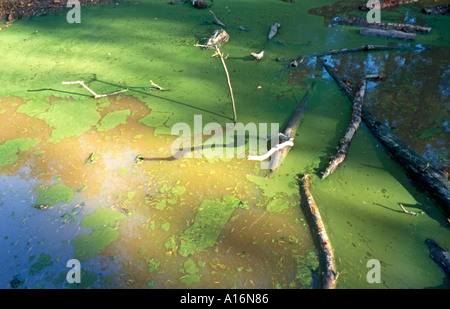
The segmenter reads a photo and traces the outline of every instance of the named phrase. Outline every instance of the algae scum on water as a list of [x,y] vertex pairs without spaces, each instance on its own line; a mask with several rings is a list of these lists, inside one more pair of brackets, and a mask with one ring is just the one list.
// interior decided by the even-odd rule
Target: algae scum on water
[[[446,220],[435,203],[416,187],[363,125],[355,135],[345,162],[325,181],[314,174],[328,163],[351,118],[351,104],[313,56],[295,68],[289,68],[274,58],[293,57],[331,50],[374,44],[379,45],[398,44],[385,39],[363,37],[352,27],[333,25],[334,16],[363,16],[354,1],[264,1],[215,1],[212,11],[225,24],[231,40],[221,47],[230,76],[239,122],[261,124],[277,123],[282,130],[307,90],[311,95],[291,150],[275,174],[268,175],[259,163],[240,158],[173,158],[171,146],[177,137],[170,134],[174,124],[184,123],[194,129],[194,115],[201,115],[203,124],[217,123],[223,128],[234,119],[224,67],[213,51],[197,47],[221,27],[215,24],[209,12],[189,5],[170,5],[166,0],[141,0],[82,7],[81,24],[67,24],[66,11],[57,11],[44,16],[25,17],[1,28],[0,65],[0,191],[0,284],[5,288],[318,288],[320,266],[315,237],[301,208],[298,178],[304,172],[311,174],[311,189],[329,234],[339,274],[336,288],[449,288],[448,278],[430,257],[424,239],[431,238],[449,249],[450,239]],[[425,16],[415,3],[384,12],[383,21],[420,23],[434,28],[428,36],[417,36],[414,51],[367,52],[327,56],[326,60],[351,82],[358,85],[361,76],[378,73],[387,74],[386,80],[368,82],[364,104],[384,123],[433,163],[445,167],[448,161],[447,118],[448,70],[448,16]],[[69,259],[80,260],[82,283],[69,284],[66,279]],[[381,261],[381,283],[371,284],[366,280],[369,259]],[[122,93],[95,99],[81,84],[61,84],[65,81],[82,81],[97,94]],[[268,31],[274,23],[282,24],[274,38],[267,42]],[[423,214],[414,217],[401,211],[399,202],[409,210]],[[265,50],[262,60],[255,60],[249,53]]]

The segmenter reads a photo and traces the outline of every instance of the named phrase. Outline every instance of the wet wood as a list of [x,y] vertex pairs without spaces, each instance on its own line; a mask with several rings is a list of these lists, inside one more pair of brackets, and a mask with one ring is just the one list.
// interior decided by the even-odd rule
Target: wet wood
[[385,23],[370,23],[364,20],[357,18],[351,19],[338,19],[337,23],[341,25],[353,26],[360,27],[377,29],[386,30],[395,30],[404,32],[409,33],[428,34],[432,29],[431,27],[425,27],[409,24]]
[[224,70],[226,74],[227,82],[231,98],[232,105],[234,118],[234,121],[236,124],[237,120],[236,110],[233,92],[230,79],[228,70],[223,56],[219,48],[219,46],[216,46],[216,52],[219,56],[221,60]]
[[[407,175],[421,188],[429,194],[442,209],[447,217],[450,217],[450,185],[447,177],[444,172],[438,169],[428,162],[423,157],[418,154],[393,133],[387,126],[380,122],[363,106],[362,109],[362,119],[364,123],[394,160],[405,170]],[[345,83],[343,78],[338,75],[334,69],[322,60],[322,64],[327,71],[333,78],[340,88],[348,97],[352,102],[354,99],[354,92],[352,88]]]
[[[400,5],[414,3],[419,1],[417,0],[386,0],[384,1],[380,1],[380,8],[383,9],[394,7]],[[358,8],[361,10],[370,10],[371,8],[365,5],[362,5]]]
[[376,51],[399,50],[409,50],[417,47],[401,46],[396,46],[376,45],[372,45],[368,44],[368,45],[361,46],[352,48],[338,49],[322,52],[313,53],[308,55],[303,55],[296,58],[280,58],[278,57],[274,60],[284,62],[288,61],[292,62],[296,61],[297,63],[294,65],[291,64],[292,68],[303,62],[305,58],[318,57],[347,53],[365,51]]
[[219,20],[213,12],[212,10],[209,10],[209,12],[213,17],[215,25],[216,24],[223,27],[227,27],[226,25]]
[[324,289],[334,289],[338,278],[338,274],[336,270],[335,262],[332,247],[326,231],[326,229],[317,206],[312,195],[310,187],[310,179],[308,175],[304,175],[299,182],[300,182],[301,205],[317,238],[317,242],[319,247],[321,264],[321,287]]
[[[310,92],[308,91],[304,96],[294,111],[289,121],[284,130],[283,135],[283,139],[288,139],[292,142],[294,141],[297,130],[306,107],[310,99]],[[280,150],[274,154],[270,163],[270,172],[274,173],[277,169],[282,164],[288,153],[291,147],[287,147]]]
[[444,272],[450,277],[450,250],[445,250],[441,247],[439,246],[437,242],[432,239],[427,239],[425,242],[429,249],[431,258],[435,261]]
[[374,28],[362,28],[360,31],[360,35],[367,36],[376,37],[380,37],[390,39],[400,40],[411,41],[415,40],[415,33],[407,33],[402,31],[394,30],[372,29]]
[[344,135],[340,141],[337,151],[335,155],[324,172],[323,171],[322,179],[327,177],[334,172],[339,165],[344,161],[347,156],[348,151],[351,142],[354,136],[360,125],[362,117],[362,112],[363,100],[365,92],[366,86],[366,82],[364,79],[360,84],[358,93],[357,92],[353,101],[353,107],[352,118],[350,123]]
[[200,9],[201,8],[206,8],[207,6],[206,2],[203,0],[191,0],[191,2],[192,6]]
[[444,5],[439,5],[431,7],[426,7],[421,10],[426,14],[436,15],[440,15],[449,14],[450,12],[450,4],[442,4]]

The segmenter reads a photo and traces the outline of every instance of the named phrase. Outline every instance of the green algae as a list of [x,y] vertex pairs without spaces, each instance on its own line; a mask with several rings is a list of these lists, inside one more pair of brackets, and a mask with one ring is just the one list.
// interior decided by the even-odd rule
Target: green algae
[[73,192],[70,188],[63,184],[59,183],[46,188],[39,186],[37,189],[38,193],[38,197],[36,201],[33,205],[34,206],[44,205],[53,206],[60,203],[67,203],[71,201],[73,197]]
[[183,268],[179,271],[185,274],[180,280],[180,282],[189,285],[196,282],[200,282],[200,275],[198,274],[199,270],[196,265],[195,262],[190,259],[183,263]]
[[125,218],[125,215],[112,210],[107,208],[101,207],[96,212],[85,217],[82,222],[82,227],[89,227],[95,230],[99,230],[108,227],[115,227],[119,221]]
[[171,193],[177,196],[179,196],[185,193],[186,192],[186,188],[183,186],[176,186],[171,189]]
[[165,200],[160,200],[162,201],[157,202],[155,206],[154,207],[159,210],[163,210],[165,209],[167,205],[167,201]]
[[111,243],[115,241],[119,234],[116,227],[119,223],[119,221],[125,218],[125,215],[102,207],[97,210],[96,212],[85,217],[82,222],[82,227],[89,227],[93,229],[93,232],[88,235],[79,235],[71,242],[75,249],[75,257],[82,262],[89,260],[92,257]]
[[97,107],[95,102],[85,101],[59,101],[53,103],[48,109],[47,111],[36,116],[37,118],[45,120],[49,126],[53,128],[51,138],[47,141],[51,143],[56,143],[65,138],[78,136],[90,129],[100,120],[100,114],[96,111]]
[[75,253],[74,255],[76,259],[80,260],[80,262],[85,262],[95,255],[100,251],[113,242],[118,238],[119,232],[111,227],[107,227],[100,230],[97,230],[88,235],[79,235],[71,242],[75,249]]
[[124,110],[120,110],[111,112],[104,116],[101,120],[97,128],[98,131],[107,131],[113,129],[119,125],[122,124],[126,124],[127,122],[127,118],[131,113],[132,112],[128,109]]
[[[28,102],[18,108],[34,116],[44,113],[50,106],[46,101],[49,95],[81,97],[84,90],[67,94],[61,92],[69,89],[60,85],[61,80],[67,80],[69,74],[75,80],[91,77],[77,72],[95,72],[100,79],[132,85],[145,84],[150,76],[158,83],[176,91],[145,95],[130,91],[144,101],[152,111],[153,116],[146,118],[146,125],[158,126],[156,133],[166,133],[173,123],[181,121],[190,123],[193,113],[204,113],[204,123],[214,120],[222,123],[230,113],[220,63],[215,59],[208,59],[210,54],[191,47],[196,40],[191,33],[204,33],[206,27],[201,24],[207,14],[198,10],[190,10],[185,6],[169,6],[162,2],[145,1],[123,3],[120,10],[87,8],[81,26],[67,25],[64,16],[36,17],[32,20],[23,20],[1,33],[4,44],[0,47],[2,65],[5,69],[0,79],[5,90],[29,98],[35,96],[36,106]],[[433,211],[425,218],[397,217],[395,200],[429,209],[433,204],[415,191],[396,166],[388,163],[384,167],[375,157],[356,154],[354,142],[346,162],[333,177],[324,182],[314,179],[313,192],[329,230],[333,245],[337,249],[338,269],[343,270],[337,287],[350,287],[369,286],[364,278],[366,267],[361,257],[376,256],[392,265],[383,270],[383,279],[389,287],[438,286],[441,278],[438,268],[426,259],[426,249],[419,244],[425,235],[438,235],[448,247],[448,233],[438,228],[439,216]],[[220,16],[227,15],[230,23],[241,22],[243,12],[253,11],[253,16],[245,16],[246,26],[252,31],[240,33],[230,28],[232,40],[224,47],[231,57],[227,60],[236,94],[239,120],[284,123],[295,106],[295,96],[302,91],[301,87],[286,87],[286,77],[278,77],[273,62],[264,60],[278,56],[295,57],[317,51],[358,46],[369,43],[387,44],[386,40],[367,41],[350,28],[322,27],[322,19],[304,14],[312,6],[328,5],[331,1],[284,3],[277,4],[277,11],[264,2],[256,5],[250,1],[232,1],[227,1],[230,11],[218,5],[216,13]],[[337,89],[316,97],[319,103],[307,113],[292,150],[274,180],[249,179],[260,185],[266,197],[274,197],[285,192],[284,183],[292,184],[295,174],[319,165],[322,160],[327,160],[338,140],[348,102]],[[273,42],[266,51],[266,58],[259,62],[245,61],[250,49],[257,49],[264,43],[268,25],[280,17],[283,22],[277,38],[288,43],[284,48]],[[443,35],[446,23],[438,15],[430,36],[418,36],[418,42],[430,42]],[[116,90],[115,86],[93,81],[92,86],[99,94]],[[40,29],[40,36],[24,42],[22,34]],[[375,192],[387,186],[389,191],[399,191],[386,199]],[[24,89],[41,89],[51,87],[53,91],[27,93]],[[17,45],[25,52],[9,53]],[[412,266],[404,262],[409,256],[414,256]],[[333,84],[317,83],[323,88],[323,84],[333,90]],[[362,147],[365,154],[374,150]],[[445,38],[437,44],[448,44]],[[370,169],[379,169],[379,173],[372,173]],[[355,234],[356,242],[347,234]],[[393,228],[399,218],[398,230]],[[194,282],[198,277],[185,278]],[[149,10],[143,11],[141,6],[148,6]],[[361,174],[356,177],[351,174],[355,171]],[[130,38],[129,28],[135,30]],[[120,18],[130,15],[137,18]],[[272,14],[263,14],[269,9]],[[300,66],[299,71],[308,70]],[[168,109],[171,113],[160,113]],[[381,161],[389,162],[385,156]],[[33,59],[39,59],[39,66]]]
[[146,262],[148,267],[148,270],[150,273],[156,271],[160,264],[158,260],[154,258],[146,258]]
[[289,208],[289,201],[279,198],[275,198],[267,204],[267,211],[275,213],[281,213],[283,212]]
[[31,265],[29,272],[29,275],[32,276],[40,272],[45,268],[49,266],[53,265],[52,259],[50,255],[43,253],[41,253],[38,259],[35,263]]
[[0,145],[0,168],[4,166],[8,165],[17,161],[21,153],[27,151],[31,148],[38,144],[40,141],[39,139],[23,138],[15,139],[6,142]]
[[193,224],[189,226],[186,230],[181,233],[179,251],[180,255],[185,256],[191,256],[205,249],[214,245],[220,233],[227,222],[238,205],[235,201],[221,201],[217,199],[215,200],[204,200],[198,208]]
[[170,225],[170,223],[166,222],[162,223],[161,226],[162,230],[166,232],[169,231]]

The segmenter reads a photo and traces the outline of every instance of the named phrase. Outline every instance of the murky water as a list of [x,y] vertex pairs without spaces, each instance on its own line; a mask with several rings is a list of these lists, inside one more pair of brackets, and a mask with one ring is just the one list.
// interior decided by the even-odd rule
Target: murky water
[[[259,164],[245,159],[172,159],[170,128],[178,121],[193,125],[194,115],[202,114],[204,122],[231,123],[232,114],[223,69],[219,60],[193,46],[216,29],[206,11],[149,0],[85,8],[81,25],[67,25],[63,13],[23,20],[2,31],[0,91],[0,258],[0,285],[11,289],[14,277],[23,281],[20,286],[30,288],[312,288],[317,287],[317,250],[300,205],[297,176],[306,172],[312,174],[312,190],[328,231],[334,249],[339,273],[338,288],[404,288],[449,287],[448,279],[429,257],[424,241],[429,236],[448,248],[450,240],[446,219],[436,204],[414,185],[363,126],[356,135],[344,165],[324,182],[314,175],[329,161],[350,117],[350,104],[315,58],[308,58],[297,69],[288,69],[272,59],[367,44],[386,44],[390,41],[360,37],[354,29],[333,25],[333,16],[341,14],[363,14],[354,9],[352,1],[331,1],[283,3],[240,1],[214,5],[214,11],[226,25],[232,39],[223,48],[231,77],[240,123],[285,123],[308,88],[312,98],[302,119],[293,148],[276,174],[269,177]],[[356,85],[363,74],[386,73],[386,80],[369,82],[365,102],[371,111],[414,149],[442,168],[448,165],[448,42],[445,16],[421,16],[419,8],[406,7],[388,11],[383,17],[400,22],[414,22],[435,27],[430,35],[417,37],[418,50],[344,54],[325,59],[352,83]],[[129,88],[125,94],[94,100],[79,86],[62,86],[60,81],[83,80],[99,94]],[[368,259],[380,259],[382,266],[382,284],[370,285],[366,279]],[[79,258],[82,268],[82,284],[67,283],[68,259]],[[266,43],[268,27],[277,20],[283,24],[273,42]],[[401,212],[397,203],[425,214],[414,217]],[[266,47],[265,58],[255,62],[248,54]],[[172,91],[161,92],[150,89],[149,79]],[[137,155],[152,159],[136,162]],[[237,29],[241,25],[251,30],[246,32]]]

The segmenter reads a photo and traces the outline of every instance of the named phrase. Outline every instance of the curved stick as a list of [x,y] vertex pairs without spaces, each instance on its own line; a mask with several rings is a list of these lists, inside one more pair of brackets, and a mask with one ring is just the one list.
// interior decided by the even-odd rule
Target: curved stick
[[366,80],[363,80],[360,85],[360,89],[356,94],[353,103],[353,108],[352,119],[344,135],[340,141],[340,144],[333,160],[331,160],[328,166],[322,176],[322,180],[323,179],[330,175],[345,159],[352,139],[360,125],[362,117],[362,111],[363,99],[365,92],[366,84]]

